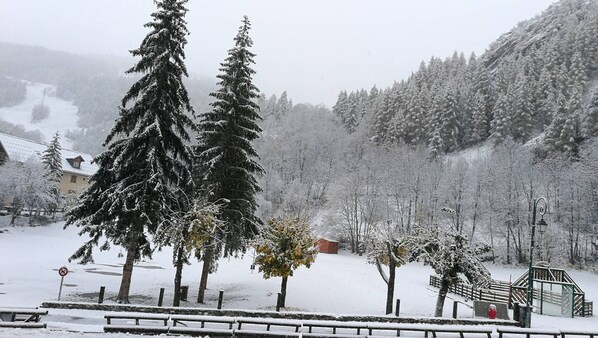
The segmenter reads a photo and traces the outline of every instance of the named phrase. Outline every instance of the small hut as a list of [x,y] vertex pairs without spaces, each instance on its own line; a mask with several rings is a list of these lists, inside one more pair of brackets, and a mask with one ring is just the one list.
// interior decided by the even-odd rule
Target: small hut
[[320,253],[337,254],[338,252],[338,241],[336,241],[324,238],[319,238],[318,241],[318,248]]

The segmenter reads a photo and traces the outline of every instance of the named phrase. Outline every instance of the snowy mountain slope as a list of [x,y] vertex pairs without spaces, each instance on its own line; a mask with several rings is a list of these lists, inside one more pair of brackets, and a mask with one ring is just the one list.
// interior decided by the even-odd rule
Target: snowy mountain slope
[[34,106],[40,104],[44,95],[44,90],[48,93],[52,93],[56,91],[56,87],[50,84],[34,83],[28,83],[26,96],[24,101],[16,106],[0,108],[0,119],[15,124],[24,126],[25,130],[30,131],[38,130],[42,133],[44,142],[49,142],[56,131],[60,132],[61,138],[61,144],[63,148],[71,148],[72,144],[65,136],[67,130],[76,130],[80,128],[77,125],[78,118],[77,111],[78,108],[71,102],[66,101],[54,96],[45,95],[44,102],[50,109],[50,113],[48,117],[38,122],[31,122],[31,115]]
[[529,20],[521,22],[512,30],[504,34],[491,44],[488,49],[482,56],[482,61],[488,68],[493,69],[503,60],[509,56],[524,53],[533,45],[548,39],[561,29],[563,19],[572,11],[580,10],[572,3],[558,2],[550,7],[543,13]]

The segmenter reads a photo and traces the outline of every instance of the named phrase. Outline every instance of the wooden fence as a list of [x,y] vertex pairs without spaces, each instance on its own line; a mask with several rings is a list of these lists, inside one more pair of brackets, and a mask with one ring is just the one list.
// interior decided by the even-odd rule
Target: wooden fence
[[[474,300],[492,301],[506,303],[510,306],[515,302],[525,304],[527,300],[527,291],[522,288],[511,287],[510,283],[502,281],[492,280],[483,288],[477,288],[471,284],[459,283],[455,283],[449,287],[449,292]],[[593,302],[585,300],[584,294],[576,293],[574,296],[575,307],[574,305],[574,315],[586,317],[593,316]],[[441,281],[440,277],[431,274],[429,284],[440,289]],[[549,293],[544,290],[544,295],[553,298],[553,303],[560,303],[560,295]],[[538,299],[538,290],[533,289],[534,298]]]

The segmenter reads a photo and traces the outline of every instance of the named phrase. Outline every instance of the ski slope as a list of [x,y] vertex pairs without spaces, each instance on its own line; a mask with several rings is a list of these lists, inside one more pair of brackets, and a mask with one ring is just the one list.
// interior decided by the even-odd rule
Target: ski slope
[[[64,136],[67,130],[75,130],[80,128],[77,126],[78,116],[78,108],[70,102],[61,99],[52,95],[56,92],[56,86],[47,84],[35,83],[28,82],[26,96],[24,101],[16,106],[0,108],[0,119],[16,125],[22,125],[28,131],[32,131],[39,130],[43,136],[43,142],[49,142],[57,130],[61,136],[61,147],[68,149],[72,148],[72,143]],[[50,113],[47,118],[35,123],[31,122],[31,114],[34,106],[42,102],[43,97],[44,102],[50,109]],[[43,95],[45,89],[47,95]]]

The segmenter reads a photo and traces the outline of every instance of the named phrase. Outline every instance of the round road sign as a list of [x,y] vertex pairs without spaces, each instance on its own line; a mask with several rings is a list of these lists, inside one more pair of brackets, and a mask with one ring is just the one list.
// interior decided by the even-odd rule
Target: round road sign
[[61,267],[58,271],[60,276],[64,277],[65,276],[68,274],[68,270],[67,267],[63,267],[65,266]]

